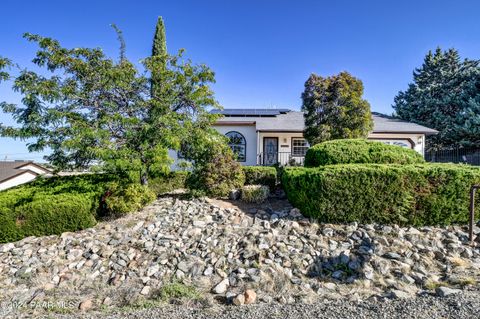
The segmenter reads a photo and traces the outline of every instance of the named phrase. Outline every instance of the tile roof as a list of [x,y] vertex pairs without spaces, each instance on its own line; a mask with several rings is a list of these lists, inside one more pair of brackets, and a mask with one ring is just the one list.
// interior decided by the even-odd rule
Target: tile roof
[[[255,122],[257,131],[279,131],[302,132],[305,128],[303,112],[295,111],[291,111],[284,109],[279,109],[276,115],[259,116],[258,114],[271,114],[275,112],[269,113],[265,111],[276,111],[268,109],[253,109],[249,113],[248,109],[226,109],[221,111],[215,110],[211,112],[226,115],[217,121],[220,123],[225,122],[243,122],[241,121]],[[379,113],[373,112],[372,115],[374,124],[373,133],[409,133],[436,134],[437,131],[421,125],[404,121]]]

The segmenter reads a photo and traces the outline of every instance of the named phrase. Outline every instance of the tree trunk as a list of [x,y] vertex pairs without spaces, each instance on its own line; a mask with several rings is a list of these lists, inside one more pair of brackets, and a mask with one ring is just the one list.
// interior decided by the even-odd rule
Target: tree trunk
[[148,175],[146,171],[142,171],[144,172],[141,172],[141,176],[140,179],[141,185],[146,186],[148,185]]

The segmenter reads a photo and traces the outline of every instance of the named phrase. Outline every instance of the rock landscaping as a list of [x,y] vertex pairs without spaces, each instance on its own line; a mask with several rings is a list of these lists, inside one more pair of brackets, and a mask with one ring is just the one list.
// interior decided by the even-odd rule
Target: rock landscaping
[[[439,298],[448,298],[462,291],[477,290],[480,277],[480,248],[469,244],[466,228],[456,226],[444,227],[402,228],[394,225],[320,224],[303,217],[298,210],[285,205],[283,209],[268,209],[268,202],[262,206],[244,211],[221,201],[213,201],[207,198],[189,200],[167,197],[158,200],[137,213],[75,233],[65,233],[60,236],[29,237],[17,242],[0,245],[0,298],[2,317],[37,314],[100,311],[117,311],[122,308],[143,307],[160,303],[179,302],[201,307],[216,305],[277,304],[314,303],[320,300],[346,300],[353,302],[368,300],[410,299],[416,296],[429,295]],[[480,228],[475,228],[476,235],[480,235]]]

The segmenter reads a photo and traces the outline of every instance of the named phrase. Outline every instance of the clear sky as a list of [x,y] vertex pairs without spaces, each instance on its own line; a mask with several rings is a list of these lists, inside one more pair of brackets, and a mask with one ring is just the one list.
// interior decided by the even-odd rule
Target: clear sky
[[[345,70],[364,81],[365,96],[374,111],[392,113],[391,105],[397,92],[406,88],[412,77],[412,70],[421,64],[426,52],[438,46],[445,48],[456,47],[463,57],[480,58],[480,1],[421,1],[371,1],[367,0],[335,1],[284,1],[280,0],[194,1],[179,0],[163,1],[110,1],[105,0],[89,1],[19,1],[3,0],[1,5],[0,32],[0,54],[28,68],[36,47],[22,39],[22,32],[36,33],[58,39],[67,47],[102,47],[109,55],[118,56],[118,43],[110,23],[116,23],[123,31],[126,40],[128,58],[137,61],[149,55],[157,16],[163,16],[166,26],[168,51],[172,53],[185,47],[187,56],[197,63],[207,63],[216,73],[217,83],[213,86],[217,98],[224,107],[277,107],[297,109],[301,106],[300,96],[305,81],[311,72],[326,76]],[[27,154],[24,142],[0,138],[0,159],[40,159],[42,154]],[[0,101],[19,102],[19,97],[12,92],[9,85],[0,84]],[[0,122],[11,124],[11,117],[0,112]]]

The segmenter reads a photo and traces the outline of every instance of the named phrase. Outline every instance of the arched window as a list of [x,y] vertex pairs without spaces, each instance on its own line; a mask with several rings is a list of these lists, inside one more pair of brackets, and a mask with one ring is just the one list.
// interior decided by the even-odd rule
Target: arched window
[[246,141],[244,137],[241,133],[235,131],[231,131],[225,134],[228,139],[229,139],[228,144],[234,153],[237,157],[237,161],[241,162],[245,162],[246,160]]

